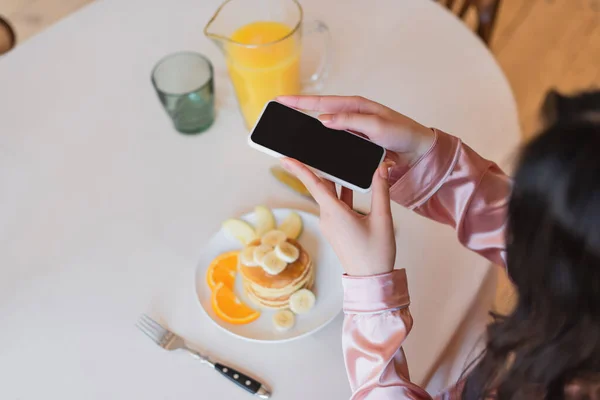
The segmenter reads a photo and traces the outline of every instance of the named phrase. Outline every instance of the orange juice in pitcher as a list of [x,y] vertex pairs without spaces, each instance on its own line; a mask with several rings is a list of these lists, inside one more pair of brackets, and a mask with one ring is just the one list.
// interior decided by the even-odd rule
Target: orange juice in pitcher
[[[279,95],[300,94],[304,86],[300,76],[301,34],[302,28],[302,9],[295,0],[229,0],[223,4],[205,28],[205,34],[216,42],[225,54],[228,69],[236,94],[239,106],[247,128],[251,129],[260,115],[265,103]],[[328,49],[326,48],[318,71],[311,78],[312,82],[320,82],[327,68],[327,57]],[[324,33],[328,40],[328,30],[322,22],[313,22],[317,27],[310,30]]]
[[271,21],[262,21],[248,24],[237,30],[232,36],[232,40],[239,43],[261,45],[272,43],[267,46],[252,48],[233,46],[227,54],[227,64],[230,76],[237,95],[238,101],[248,127],[252,126],[260,114],[265,103],[278,95],[287,94],[297,94],[301,92],[299,63],[300,53],[300,44],[293,39],[278,40],[289,35],[293,29],[282,23]]

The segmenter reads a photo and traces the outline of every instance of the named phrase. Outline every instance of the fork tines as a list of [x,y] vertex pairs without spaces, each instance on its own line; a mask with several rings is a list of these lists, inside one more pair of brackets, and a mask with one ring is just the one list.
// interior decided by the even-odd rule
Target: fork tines
[[170,332],[157,322],[146,314],[142,314],[138,321],[136,322],[136,326],[145,334],[157,344],[161,346]]

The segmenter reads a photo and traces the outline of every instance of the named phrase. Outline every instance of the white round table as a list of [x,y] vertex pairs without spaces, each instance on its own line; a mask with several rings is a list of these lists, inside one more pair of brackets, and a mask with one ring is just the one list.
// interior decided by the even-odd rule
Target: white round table
[[[258,204],[315,210],[313,205],[279,185],[267,172],[274,160],[248,148],[221,54],[202,34],[203,26],[219,4],[219,0],[107,0],[95,2],[0,58],[0,372],[0,398],[9,399],[249,399],[248,395],[183,353],[170,353],[159,349],[134,327],[135,320],[146,311],[219,360],[242,367],[270,385],[276,399],[343,399],[349,396],[340,343],[341,317],[312,337],[281,345],[254,345],[225,334],[209,322],[195,299],[193,272],[202,247],[224,219],[248,211]],[[427,124],[457,134],[486,157],[503,162],[519,141],[517,114],[509,86],[488,50],[456,19],[431,0],[339,0],[333,1],[303,0],[307,19],[320,18],[330,26],[335,50],[333,67],[324,92],[339,94],[360,94],[377,100]],[[415,327],[406,345],[412,378],[424,383],[469,309],[480,300],[478,293],[489,270],[488,262],[460,247],[452,231],[395,206],[394,213],[398,231],[398,266],[408,270]],[[184,49],[202,52],[215,62],[219,109],[215,125],[203,135],[189,137],[176,133],[154,94],[149,77],[153,64],[166,53]]]

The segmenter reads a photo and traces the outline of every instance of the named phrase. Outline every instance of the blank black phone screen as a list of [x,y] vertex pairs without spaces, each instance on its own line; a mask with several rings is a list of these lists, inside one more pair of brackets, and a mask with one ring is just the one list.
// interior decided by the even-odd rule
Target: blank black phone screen
[[367,140],[346,131],[334,130],[326,127],[318,120],[295,110],[275,102],[270,102],[267,106],[252,134],[251,139],[254,143],[261,145],[288,157],[296,159],[305,164],[363,189],[368,189],[371,185],[373,175],[381,161],[384,154],[383,148]]

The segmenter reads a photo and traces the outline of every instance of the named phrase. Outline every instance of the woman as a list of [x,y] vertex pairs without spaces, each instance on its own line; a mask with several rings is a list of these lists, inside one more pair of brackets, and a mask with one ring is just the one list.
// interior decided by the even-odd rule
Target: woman
[[463,245],[501,266],[506,267],[517,288],[519,299],[514,313],[493,323],[488,328],[487,347],[473,371],[465,371],[466,378],[439,398],[483,399],[488,398],[513,399],[538,398],[557,399],[600,398],[600,186],[600,129],[599,106],[559,121],[524,148],[513,183],[493,162],[484,159],[457,138],[437,130],[430,129],[384,106],[360,97],[286,97],[277,99],[288,106],[322,113],[319,118],[328,127],[359,132],[387,149],[390,156],[373,177],[372,209],[368,217],[352,212],[352,192],[343,188],[338,198],[334,184],[319,178],[297,161],[285,158],[281,164],[301,179],[318,202],[321,209],[321,229],[341,261],[346,273],[343,277],[345,316],[343,342],[346,366],[354,399],[430,399],[429,394],[410,381],[406,362],[401,347],[412,326],[405,270],[394,270],[396,248],[390,206],[390,199],[426,217],[453,227]]

